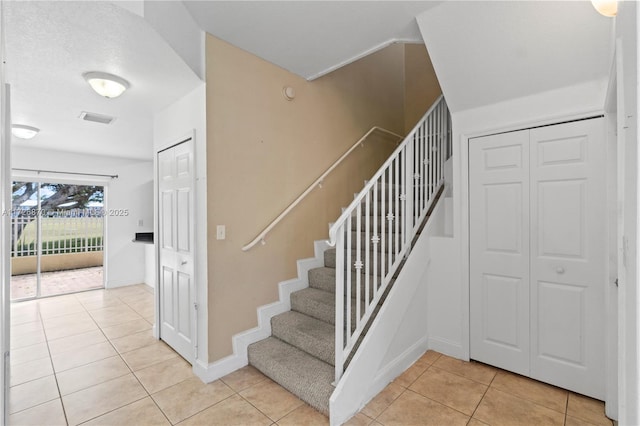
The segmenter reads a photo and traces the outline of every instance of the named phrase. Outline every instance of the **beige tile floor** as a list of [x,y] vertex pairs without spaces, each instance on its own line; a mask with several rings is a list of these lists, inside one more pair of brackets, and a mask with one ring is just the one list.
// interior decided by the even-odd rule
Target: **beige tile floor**
[[[170,425],[328,425],[328,419],[251,367],[245,367],[210,384],[204,384],[193,374],[189,365],[166,345],[150,336],[153,317],[153,291],[144,284],[111,290],[97,290],[35,301],[12,304],[10,425]],[[481,364],[464,362],[430,351],[387,387],[347,423],[351,425],[569,425],[611,425],[600,402]]]

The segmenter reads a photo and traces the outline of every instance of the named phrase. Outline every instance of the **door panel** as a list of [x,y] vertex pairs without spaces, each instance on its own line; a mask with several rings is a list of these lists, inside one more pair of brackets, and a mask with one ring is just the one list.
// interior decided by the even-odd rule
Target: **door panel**
[[191,250],[190,238],[191,220],[191,213],[190,209],[191,203],[191,194],[190,189],[184,188],[177,191],[177,250],[181,252],[190,252]]
[[572,164],[584,164],[586,157],[586,145],[587,139],[581,135],[577,137],[571,137],[560,139],[555,139],[544,141],[540,141],[537,148],[539,152],[537,166],[552,166]]
[[484,186],[485,194],[485,204],[486,212],[484,216],[485,221],[484,225],[485,229],[492,230],[501,230],[498,232],[487,232],[486,237],[486,245],[485,250],[488,252],[497,252],[517,254],[522,254],[522,248],[521,229],[522,224],[519,215],[513,213],[521,210],[522,202],[522,183],[508,183],[506,184],[493,184]]
[[161,225],[160,227],[162,248],[171,250],[174,246],[173,229],[173,212],[174,208],[173,197],[174,195],[172,191],[165,191],[161,193],[160,220]]
[[604,165],[605,147],[603,119],[592,119],[531,130],[531,200],[537,207],[532,209],[531,224],[531,284],[531,312],[532,354],[531,375],[537,379],[599,399],[604,399],[605,379],[604,352],[604,303],[606,252],[605,169]]
[[539,356],[548,360],[572,364],[576,366],[584,366],[585,352],[584,341],[582,337],[585,333],[584,325],[585,305],[585,287],[568,285],[562,283],[538,282],[538,308],[536,313],[539,325],[537,339],[539,346]]
[[537,187],[538,193],[538,251],[538,256],[563,257],[578,259],[585,259],[585,238],[586,232],[585,213],[586,191],[587,183],[584,179],[572,180],[539,182]]
[[193,187],[194,183],[193,156],[193,142],[191,139],[158,153],[159,175],[159,208],[160,238],[161,244],[159,258],[162,275],[160,294],[160,338],[165,341],[190,363],[194,363],[196,342],[193,340],[195,319],[194,250],[193,244],[194,230],[192,216],[194,212]]
[[488,312],[492,314],[484,316],[483,331],[484,341],[494,344],[517,350],[521,345],[521,339],[518,332],[518,322],[519,314],[518,309],[520,305],[518,302],[521,296],[522,290],[522,280],[517,278],[485,274],[483,278],[483,312]]
[[523,374],[528,374],[529,358],[529,306],[528,301],[529,279],[528,263],[529,255],[529,238],[524,226],[529,220],[528,163],[526,153],[529,132],[524,131],[473,139],[470,145],[470,209],[471,279],[471,357],[477,360]]
[[162,321],[163,325],[172,329],[174,328],[174,312],[173,308],[174,278],[174,270],[163,265],[162,270],[162,276],[160,289],[161,297],[163,302],[161,306]]
[[185,338],[190,339],[191,335],[190,305],[192,297],[191,292],[191,279],[189,275],[178,271],[177,278],[178,278],[177,295],[177,299],[179,307],[178,311],[177,326],[178,332]]

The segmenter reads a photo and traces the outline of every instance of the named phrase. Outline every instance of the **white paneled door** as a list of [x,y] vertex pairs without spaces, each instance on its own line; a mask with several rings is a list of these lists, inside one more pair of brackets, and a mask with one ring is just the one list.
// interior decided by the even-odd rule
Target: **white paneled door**
[[603,119],[592,119],[472,139],[469,148],[470,173],[470,236],[471,358],[599,399],[604,399],[605,377],[604,295],[606,279],[605,140]]
[[158,288],[160,300],[159,322],[160,326],[160,338],[172,347],[184,358],[193,364],[195,357],[195,304],[194,259],[193,189],[194,185],[194,166],[193,141],[190,139],[158,153],[157,168],[158,172],[158,205],[159,283]]
[[471,304],[471,346],[474,359],[491,364],[498,360],[502,368],[525,375],[529,372],[530,349],[529,332],[529,256],[529,190],[528,131],[521,131],[472,140],[470,147],[470,207],[472,224],[470,228],[472,281],[470,290]]

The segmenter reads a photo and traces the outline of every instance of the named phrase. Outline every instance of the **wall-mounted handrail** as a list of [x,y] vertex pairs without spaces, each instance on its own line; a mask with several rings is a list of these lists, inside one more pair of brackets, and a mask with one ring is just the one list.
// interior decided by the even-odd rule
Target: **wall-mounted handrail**
[[345,159],[375,131],[379,131],[396,137],[401,141],[404,137],[395,133],[380,127],[374,126],[363,136],[356,142],[319,177],[301,194],[256,237],[241,249],[246,252],[260,242],[264,243],[266,235],[306,197],[310,193],[317,187],[320,186],[327,176]]

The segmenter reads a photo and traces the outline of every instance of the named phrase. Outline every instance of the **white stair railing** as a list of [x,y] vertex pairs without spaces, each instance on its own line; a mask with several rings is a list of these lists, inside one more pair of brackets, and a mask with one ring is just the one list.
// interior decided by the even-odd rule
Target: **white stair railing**
[[346,362],[385,291],[391,282],[400,264],[410,250],[413,238],[424,220],[436,194],[444,183],[444,163],[451,155],[451,119],[444,97],[441,95],[330,229],[330,244],[336,246],[335,372],[336,384],[342,376]]

